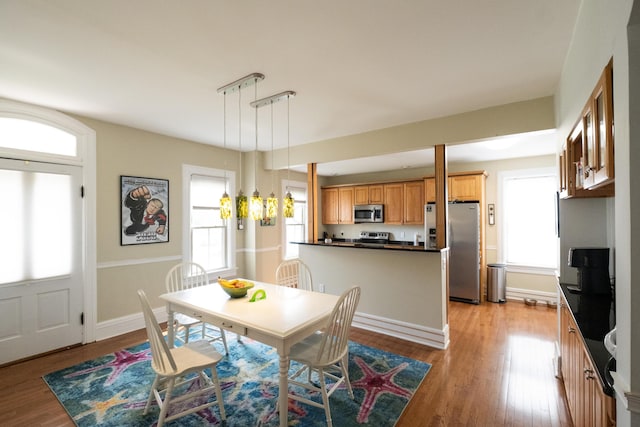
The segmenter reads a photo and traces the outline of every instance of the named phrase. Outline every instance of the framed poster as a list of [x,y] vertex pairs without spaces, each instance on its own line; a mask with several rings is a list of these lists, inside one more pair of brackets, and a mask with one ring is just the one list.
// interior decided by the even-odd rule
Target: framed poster
[[168,242],[169,238],[169,180],[128,176],[121,176],[120,188],[121,192],[121,246]]

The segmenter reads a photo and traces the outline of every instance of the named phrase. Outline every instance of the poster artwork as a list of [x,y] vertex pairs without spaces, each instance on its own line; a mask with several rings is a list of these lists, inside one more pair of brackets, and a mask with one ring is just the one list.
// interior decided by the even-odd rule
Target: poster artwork
[[126,176],[121,176],[121,245],[129,245],[168,242],[169,238],[168,218],[169,186],[169,180]]

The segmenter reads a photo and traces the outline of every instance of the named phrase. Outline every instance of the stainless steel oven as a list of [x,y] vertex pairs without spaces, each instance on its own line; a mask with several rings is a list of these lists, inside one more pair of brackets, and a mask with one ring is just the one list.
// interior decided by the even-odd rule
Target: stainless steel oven
[[354,217],[354,223],[382,223],[384,220],[383,210],[383,205],[355,205],[353,209]]

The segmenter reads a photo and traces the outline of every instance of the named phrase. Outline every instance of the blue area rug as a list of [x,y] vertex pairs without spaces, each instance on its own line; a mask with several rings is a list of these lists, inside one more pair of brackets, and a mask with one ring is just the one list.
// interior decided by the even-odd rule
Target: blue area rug
[[[46,382],[78,426],[152,426],[156,424],[159,411],[155,403],[145,417],[143,410],[154,375],[150,363],[150,352],[148,343],[121,350],[44,376]],[[355,343],[350,341],[349,371],[355,399],[351,401],[345,388],[339,389],[329,398],[334,425],[339,427],[352,426],[393,426],[431,367],[425,363]],[[247,338],[237,341],[233,334],[228,334],[229,355],[223,358],[217,368],[222,389],[228,427],[277,426],[279,419],[275,408],[278,392],[278,355],[274,349]],[[323,409],[289,400],[289,426],[327,426]],[[218,408],[214,406],[168,423],[167,426],[184,426],[221,425]],[[291,392],[299,392],[290,387]],[[321,401],[319,392],[316,398]],[[309,392],[300,390],[300,394]]]

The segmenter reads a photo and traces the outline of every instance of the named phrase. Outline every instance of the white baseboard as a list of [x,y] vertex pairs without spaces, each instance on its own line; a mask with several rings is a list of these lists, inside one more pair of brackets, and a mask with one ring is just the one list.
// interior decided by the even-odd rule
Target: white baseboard
[[449,330],[447,324],[443,330],[433,329],[418,325],[367,314],[363,313],[357,313],[354,317],[352,325],[355,327],[391,336],[425,345],[439,349],[446,349],[449,344]]
[[[449,344],[449,336],[448,325],[442,331],[424,327],[419,325],[411,324],[362,313],[356,313],[353,322],[353,326],[359,328],[376,332],[440,349],[446,349]],[[139,313],[99,323],[96,329],[96,340],[98,341],[110,338],[144,328],[145,327],[142,313]],[[166,309],[163,307],[153,309],[158,322],[166,322],[167,318]]]
[[[144,319],[141,311],[140,313],[130,315],[118,318],[99,323],[96,327],[95,336],[97,341],[106,339],[145,328]],[[166,307],[161,307],[153,310],[158,322],[166,322],[167,318]]]
[[557,293],[555,292],[534,291],[534,290],[506,287],[506,296],[507,300],[523,301],[528,298],[537,300],[539,302],[544,301],[557,303]]

